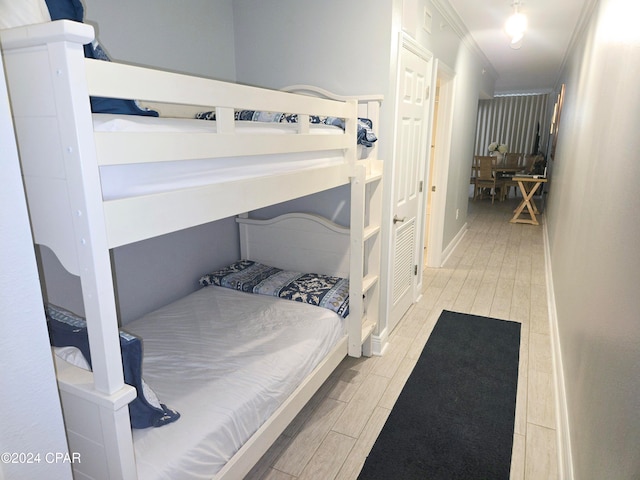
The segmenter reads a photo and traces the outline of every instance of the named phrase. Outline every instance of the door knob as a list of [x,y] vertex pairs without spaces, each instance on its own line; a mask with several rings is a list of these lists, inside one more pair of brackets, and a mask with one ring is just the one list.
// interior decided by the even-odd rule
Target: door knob
[[398,218],[398,216],[396,215],[394,215],[393,222],[393,224],[395,224],[399,222],[404,222],[406,219],[406,217]]

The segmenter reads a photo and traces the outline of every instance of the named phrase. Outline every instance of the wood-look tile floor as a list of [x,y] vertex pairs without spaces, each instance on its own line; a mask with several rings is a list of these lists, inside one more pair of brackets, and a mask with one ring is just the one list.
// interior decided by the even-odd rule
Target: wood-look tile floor
[[405,315],[390,337],[389,347],[383,356],[357,359],[347,357],[247,477],[251,480],[332,479],[355,479],[443,309],[515,321],[522,323],[520,365],[511,471],[511,479],[552,480],[558,478],[554,388],[546,293],[542,226],[515,225],[508,222],[518,201],[513,198],[491,205],[490,200],[469,201],[468,230],[443,267],[424,271],[423,296]]

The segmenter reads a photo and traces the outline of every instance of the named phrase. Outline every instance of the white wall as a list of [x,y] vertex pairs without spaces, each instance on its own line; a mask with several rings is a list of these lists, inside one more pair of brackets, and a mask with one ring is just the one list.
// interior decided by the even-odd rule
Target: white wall
[[640,478],[640,379],[640,298],[638,286],[640,282],[640,220],[640,195],[638,190],[640,138],[640,93],[637,80],[640,73],[640,34],[635,23],[640,13],[636,1],[600,0],[583,34],[572,51],[563,77],[567,96],[562,115],[548,199],[547,218],[558,330],[561,348],[574,471],[574,478],[582,480],[610,478],[623,479]]
[[[456,62],[453,67],[456,73],[454,91],[454,106],[452,128],[452,139],[450,147],[449,171],[443,237],[443,245],[445,249],[454,239],[467,222],[467,216],[469,193],[469,178],[473,151],[478,101],[480,97],[480,90],[482,77],[482,66],[470,50],[461,44]],[[458,210],[460,215],[455,215]]]
[[28,464],[0,461],[0,476],[12,480],[29,480],[37,478],[58,479],[72,479],[69,463],[48,463],[47,453],[66,453],[67,447],[47,331],[32,240],[5,84],[3,65],[0,60],[0,169],[3,179],[3,186],[0,190],[0,250],[2,254],[2,266],[0,272],[0,399],[2,418],[0,429],[0,453],[27,453],[40,454],[40,461]]

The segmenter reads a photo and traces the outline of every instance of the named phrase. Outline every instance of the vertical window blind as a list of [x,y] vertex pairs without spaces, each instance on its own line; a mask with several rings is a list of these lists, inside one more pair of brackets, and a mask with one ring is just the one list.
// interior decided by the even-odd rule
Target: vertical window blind
[[496,97],[489,100],[480,100],[478,109],[474,155],[488,155],[488,145],[493,142],[507,145],[509,152],[532,154],[540,152],[546,154],[550,118],[548,112],[549,94],[538,94],[534,95],[525,95]]

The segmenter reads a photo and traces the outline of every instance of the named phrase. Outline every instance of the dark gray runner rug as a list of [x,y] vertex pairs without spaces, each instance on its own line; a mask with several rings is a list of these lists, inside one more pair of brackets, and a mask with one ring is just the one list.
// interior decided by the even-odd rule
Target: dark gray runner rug
[[520,338],[520,323],[447,311],[443,311],[418,361],[372,449],[358,478],[362,480],[396,480],[509,479],[514,426]]

